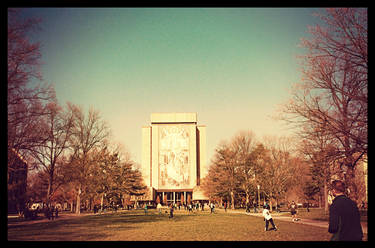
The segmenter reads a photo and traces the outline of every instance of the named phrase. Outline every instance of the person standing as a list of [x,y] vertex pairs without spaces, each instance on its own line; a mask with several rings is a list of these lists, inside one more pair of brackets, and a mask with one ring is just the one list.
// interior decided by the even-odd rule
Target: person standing
[[54,207],[52,204],[50,210],[51,219],[54,220]]
[[329,225],[328,232],[333,234],[331,240],[332,241],[362,241],[363,233],[360,221],[360,214],[357,206],[355,202],[348,198],[345,194],[345,185],[341,180],[336,180],[332,182],[332,193],[334,198],[331,205],[329,209]]
[[277,231],[277,228],[273,221],[272,217],[269,211],[269,206],[265,205],[263,206],[264,210],[263,208],[263,214],[265,222],[265,231],[268,231],[268,228],[270,222],[273,227],[270,229],[269,230],[273,230]]
[[59,210],[57,206],[55,206],[55,217],[57,220],[58,216],[58,212]]
[[147,215],[148,207],[146,202],[145,205],[144,209],[145,215]]
[[192,208],[192,206],[190,202],[188,205],[188,211],[189,213],[193,211]]
[[159,213],[160,216],[162,213],[162,206],[160,202],[157,204],[157,209]]
[[224,205],[225,212],[227,212],[227,202],[225,200]]

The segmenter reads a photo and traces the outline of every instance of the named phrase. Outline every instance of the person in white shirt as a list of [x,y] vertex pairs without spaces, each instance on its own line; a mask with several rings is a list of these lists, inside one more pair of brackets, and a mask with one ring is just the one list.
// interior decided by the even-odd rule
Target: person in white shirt
[[157,205],[157,208],[160,215],[162,214],[162,206],[159,202]]
[[272,217],[268,209],[270,207],[264,206],[263,205],[264,211],[263,209],[263,214],[265,222],[265,231],[268,231],[268,227],[269,223],[271,223],[273,227],[273,228],[269,229],[269,230],[273,230],[277,231],[277,228],[273,221]]

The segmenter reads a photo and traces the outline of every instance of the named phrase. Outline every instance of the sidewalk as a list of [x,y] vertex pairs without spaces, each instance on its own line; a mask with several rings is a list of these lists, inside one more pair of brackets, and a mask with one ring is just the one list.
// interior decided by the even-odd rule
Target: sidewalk
[[[272,213],[272,218],[276,220],[286,221],[295,223],[299,224],[303,224],[321,227],[323,228],[327,228],[328,231],[328,225],[329,225],[327,221],[323,221],[310,219],[302,218],[301,217],[299,221],[292,221],[292,219],[290,215],[285,215],[277,213]],[[252,216],[260,217],[264,218],[263,217],[262,213],[247,213],[243,210],[235,210],[227,209],[227,213],[240,214],[244,214]],[[367,222],[361,222],[363,232],[367,234],[368,233]],[[219,210],[220,212],[224,212],[224,210],[222,209],[215,209],[215,211]]]

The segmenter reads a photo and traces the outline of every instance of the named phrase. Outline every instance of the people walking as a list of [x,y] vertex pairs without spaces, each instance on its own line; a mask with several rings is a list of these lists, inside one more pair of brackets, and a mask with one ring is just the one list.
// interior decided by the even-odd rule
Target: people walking
[[173,210],[174,212],[173,204],[171,204],[170,207],[170,213],[169,218],[173,218]]
[[144,210],[146,216],[148,212],[148,207],[146,202],[145,205]]
[[210,204],[211,213],[214,213],[215,204],[212,202]]
[[253,207],[254,205],[254,213],[255,213],[259,212],[257,210],[257,203],[254,203]]
[[360,221],[360,214],[356,203],[346,196],[345,195],[345,185],[341,180],[336,180],[332,182],[332,193],[335,198],[333,199],[332,204],[329,209],[329,225],[328,232],[333,234],[331,240],[334,241],[361,241],[363,237],[363,233]]
[[290,206],[290,208],[293,222],[294,221],[298,221],[299,219],[297,217],[297,206],[295,202],[293,200]]
[[192,211],[192,206],[190,202],[188,205],[188,212],[192,212],[193,210]]
[[272,217],[269,211],[269,206],[265,205],[263,206],[264,210],[263,208],[263,213],[265,224],[265,231],[268,231],[268,228],[270,222],[273,227],[270,229],[269,230],[273,230],[277,231],[277,228],[273,221]]

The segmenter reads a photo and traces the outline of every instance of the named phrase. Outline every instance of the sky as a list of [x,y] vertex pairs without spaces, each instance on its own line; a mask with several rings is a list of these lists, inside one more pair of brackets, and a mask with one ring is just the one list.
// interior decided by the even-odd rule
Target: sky
[[297,56],[307,52],[299,46],[301,37],[308,37],[307,27],[320,21],[312,14],[323,9],[301,8],[29,8],[24,10],[24,16],[42,18],[41,29],[33,38],[41,43],[43,81],[54,85],[59,103],[63,105],[68,101],[81,106],[87,111],[91,107],[99,111],[111,129],[113,141],[123,145],[136,163],[141,163],[142,145],[141,128],[150,125],[150,113],[169,112],[196,112],[198,125],[205,125],[207,129],[207,162],[209,163],[218,144],[223,140],[230,140],[237,132],[250,130],[260,139],[266,135],[289,135],[293,132],[283,122],[273,119],[279,106],[288,100],[292,85],[301,81],[300,65]]

